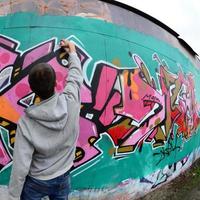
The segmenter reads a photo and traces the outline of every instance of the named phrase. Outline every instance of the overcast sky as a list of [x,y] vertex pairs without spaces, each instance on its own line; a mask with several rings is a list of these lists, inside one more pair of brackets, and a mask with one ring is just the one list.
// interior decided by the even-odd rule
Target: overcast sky
[[194,51],[200,55],[200,1],[198,0],[117,0],[132,6],[152,16],[165,24],[171,28],[180,35],[180,37],[186,41],[193,49]]

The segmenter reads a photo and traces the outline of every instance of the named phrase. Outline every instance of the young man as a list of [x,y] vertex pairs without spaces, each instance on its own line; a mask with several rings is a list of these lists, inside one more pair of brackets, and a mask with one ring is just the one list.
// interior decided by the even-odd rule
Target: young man
[[65,40],[61,40],[60,46],[66,50],[69,54],[69,70],[68,75],[63,93],[59,94],[55,93],[54,89],[56,85],[56,79],[55,72],[49,64],[41,63],[32,68],[29,75],[29,83],[32,90],[34,92],[41,98],[41,103],[32,106],[25,110],[25,115],[19,121],[16,134],[16,140],[14,148],[13,165],[10,181],[9,190],[9,200],[41,200],[42,197],[47,196],[52,200],[64,200],[68,199],[68,195],[70,188],[69,171],[73,164],[77,139],[79,130],[80,95],[80,88],[83,80],[80,61],[76,53],[76,50],[74,44]]

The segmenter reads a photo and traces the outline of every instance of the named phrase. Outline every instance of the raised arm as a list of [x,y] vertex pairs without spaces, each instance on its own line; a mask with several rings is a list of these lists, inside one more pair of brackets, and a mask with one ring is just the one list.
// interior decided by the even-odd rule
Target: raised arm
[[81,63],[77,55],[75,46],[73,43],[66,40],[61,40],[60,45],[63,48],[69,53],[69,57],[68,61],[69,63],[69,67],[68,76],[66,80],[64,91],[63,93],[66,94],[66,95],[68,99],[73,101],[80,102],[80,92],[81,86],[83,82],[83,78],[81,66]]

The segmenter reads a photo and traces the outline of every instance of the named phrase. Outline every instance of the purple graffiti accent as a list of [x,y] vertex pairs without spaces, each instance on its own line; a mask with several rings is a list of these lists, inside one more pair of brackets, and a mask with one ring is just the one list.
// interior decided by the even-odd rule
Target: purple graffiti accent
[[76,49],[80,60],[81,62],[81,64],[83,68],[88,66],[86,65],[90,62],[91,58],[89,54],[83,49],[79,46],[77,45],[76,44]]
[[[20,115],[23,115],[24,113],[24,108],[20,106],[19,106],[17,102],[21,99],[25,98],[27,94],[31,93],[31,90],[28,83],[28,78],[27,76],[22,79],[8,91],[6,92],[5,96],[9,99],[11,104],[17,111]],[[60,92],[63,90],[65,81],[64,82],[66,75],[67,77],[67,70],[64,68],[60,66],[60,65],[54,57],[53,59],[48,62],[54,69],[56,73],[57,81],[56,91],[59,92]],[[14,94],[16,95],[13,95]]]
[[81,89],[81,102],[84,103],[91,103],[92,101],[91,92],[84,84]]
[[113,119],[114,120],[116,116],[114,112],[113,105],[118,105],[121,101],[121,94],[119,92],[115,92],[106,106],[104,110],[99,119],[102,124],[106,126],[112,123]]
[[28,77],[26,77],[22,79],[8,91],[4,94],[5,98],[6,96],[8,100],[9,98],[10,105],[21,115],[25,114],[24,113],[24,109],[21,105],[20,107],[17,102],[21,99],[25,97],[27,94],[31,93],[31,90],[28,84]]
[[[155,115],[154,110],[151,114],[149,118],[148,123],[144,126],[140,127],[136,132],[123,143],[123,145],[133,145],[137,144],[139,140],[146,138],[151,134],[153,135],[149,137],[151,138],[152,140],[155,135],[155,132],[152,133],[152,129],[159,125],[154,122],[157,121],[159,118],[159,123],[163,121],[165,118],[165,110],[163,110],[156,114]],[[161,105],[164,105],[164,96],[163,99],[159,99],[162,101],[160,101]]]
[[[16,62],[21,63],[20,58],[23,62],[22,63],[23,69],[28,67],[33,63],[31,62],[35,62],[39,59],[41,59],[49,55],[53,50],[54,44],[55,46],[55,40],[51,40],[49,41],[39,45],[34,48],[29,50],[26,52],[24,52],[22,57],[18,57],[17,60],[13,61],[14,63]],[[11,105],[20,115],[24,115],[24,108],[20,106],[19,106],[17,102],[24,98],[26,96],[30,93],[31,93],[31,90],[28,83],[27,76],[24,77],[11,88],[11,89],[7,91],[5,95],[9,100]],[[66,75],[66,70],[58,64],[56,58],[53,59],[48,62],[53,65],[52,66],[56,68],[56,72],[62,74]],[[57,87],[58,89],[60,85],[60,92],[63,88],[63,84],[58,83]],[[21,74],[25,73],[24,70],[21,70],[20,73]],[[58,80],[63,80],[63,76],[62,78]],[[12,78],[15,79],[15,77]]]
[[168,174],[163,172],[163,170],[160,170],[157,176],[157,180],[155,182],[152,186],[152,188],[154,188],[163,183],[166,182],[169,177],[169,175]]
[[9,48],[16,49],[16,48],[18,44],[18,43],[10,39],[8,39],[8,38],[1,35],[0,36],[0,44],[2,44],[9,47]]
[[0,70],[1,70],[10,65],[14,65],[13,64],[15,61],[17,57],[20,53],[19,52],[15,52],[17,45],[18,44],[0,35],[0,48],[1,46],[0,51]]
[[19,53],[14,52],[17,45],[16,43],[9,40],[2,36],[0,36],[0,92],[1,92],[9,86],[11,85],[11,79],[13,71],[13,66],[12,66],[16,59],[19,54]]
[[0,70],[5,68],[5,67],[13,64],[15,60],[18,55],[14,53],[13,53],[8,50],[1,47],[0,50]]
[[21,99],[18,100],[18,104],[26,108],[34,104],[34,101],[36,97],[35,93],[32,93],[31,91],[31,93],[25,96]]
[[31,92],[30,88],[29,88],[28,84],[21,82],[18,84],[17,84],[16,88],[15,93],[18,98],[21,98],[25,96]]
[[[125,104],[130,106],[131,109],[137,112],[133,113],[128,113],[128,108],[123,110],[119,112],[119,114],[123,113],[127,116],[131,117],[133,120],[131,124],[139,128],[135,129],[132,133],[128,139],[126,135],[126,139],[123,143],[122,146],[134,145],[143,143],[143,141],[149,142],[153,140],[156,135],[161,129],[160,125],[165,119],[166,115],[166,107],[165,109],[166,104],[165,95],[161,95],[156,89],[155,82],[151,77],[149,73],[147,68],[142,60],[138,55],[134,55],[133,58],[139,69],[135,69],[132,73],[127,75],[127,71],[124,75],[125,83],[127,82],[123,91],[125,91],[125,101],[128,100]],[[163,131],[162,141],[165,136]],[[137,104],[138,108],[133,106]],[[141,104],[143,100],[143,105]],[[142,92],[145,91],[145,93]]]
[[76,167],[90,160],[99,154],[100,152],[97,148],[93,146],[89,140],[91,138],[98,138],[97,130],[96,129],[96,125],[90,121],[81,117],[80,118],[80,134],[78,139],[77,146],[81,147],[84,150],[85,154],[82,160],[78,162],[75,162],[74,166]]
[[156,120],[160,122],[164,121],[165,115],[165,100],[163,95],[158,92],[145,81],[143,79],[140,74],[140,69],[136,69],[132,72],[125,71],[123,75],[123,79],[122,81],[124,89],[123,88],[124,93],[123,98],[123,107],[115,109],[117,114],[131,118],[132,118],[132,125],[138,127],[137,131],[133,131],[131,135],[129,134],[130,137],[127,138],[127,134],[123,137],[128,139],[125,140],[122,146],[135,145],[141,140],[148,137],[152,132],[152,130],[158,125],[154,123]]
[[51,59],[53,60],[48,61],[48,62],[54,69],[56,73],[56,91],[59,92],[63,91],[65,83],[65,79],[66,79],[68,72],[69,71],[65,68],[60,66],[60,65],[56,58]]
[[154,129],[150,131],[149,135],[146,139],[145,141],[147,142],[151,142],[157,133],[158,129],[157,127],[154,127]]
[[141,183],[145,183],[152,184],[154,183],[146,178],[142,177],[140,180]]
[[1,141],[0,142],[0,167],[2,165],[3,166],[7,165],[11,160],[6,151]]
[[[153,115],[152,110],[156,110],[158,107],[162,107],[164,97],[151,86],[147,81],[141,69],[141,67],[134,69],[134,71],[132,72],[125,71],[123,75],[123,79],[122,82],[124,82],[123,87],[124,87],[123,102],[123,107],[119,109],[118,109],[117,113],[121,115],[124,115],[133,119],[138,123],[140,123],[145,120],[146,120]],[[141,60],[140,56],[134,57],[136,61],[140,66],[145,63]]]
[[[100,68],[101,70],[99,75],[98,73],[99,79],[98,86],[96,87],[95,96],[94,103],[95,101],[94,109],[99,111],[102,110],[106,103],[109,97],[111,91],[114,86],[117,76],[117,69],[111,67],[105,63],[106,64],[102,63],[96,66],[96,68]],[[94,86],[95,88],[96,82],[95,84],[96,80],[94,79],[95,82],[92,82],[92,86]]]
[[22,64],[23,69],[25,68],[36,61],[52,52],[54,48],[55,43],[54,42],[56,41],[52,40],[48,42],[45,42],[45,43],[38,46],[25,54],[24,57],[23,66]]

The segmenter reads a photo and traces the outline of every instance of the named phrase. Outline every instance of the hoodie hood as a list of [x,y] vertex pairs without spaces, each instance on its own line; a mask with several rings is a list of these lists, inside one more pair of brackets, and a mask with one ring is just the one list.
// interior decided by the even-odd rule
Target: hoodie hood
[[30,107],[25,110],[26,115],[27,115],[32,119],[36,121],[43,126],[54,130],[61,130],[65,127],[67,120],[68,115],[66,101],[64,101],[65,96],[63,95],[56,94],[54,95],[48,99],[43,101],[39,104],[38,105],[34,105]]

